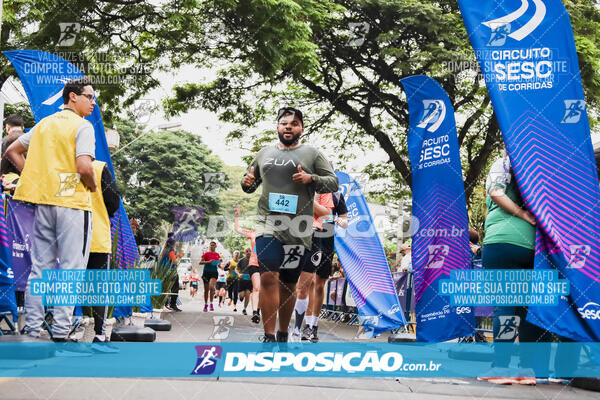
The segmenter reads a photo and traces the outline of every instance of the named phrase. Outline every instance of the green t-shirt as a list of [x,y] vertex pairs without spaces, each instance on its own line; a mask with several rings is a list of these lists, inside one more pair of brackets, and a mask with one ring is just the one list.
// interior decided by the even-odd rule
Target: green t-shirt
[[510,171],[510,164],[507,158],[501,158],[493,163],[487,178],[486,183],[487,196],[486,201],[488,212],[485,222],[485,236],[483,244],[490,244],[505,243],[519,246],[534,250],[535,248],[535,227],[521,218],[511,215],[498,206],[492,199],[488,191],[494,186],[498,186],[504,189],[506,195],[521,208],[524,204],[515,180]]
[[[256,226],[256,236],[267,235],[272,235],[284,244],[295,245],[303,245],[306,249],[310,249],[312,242],[313,202],[315,193],[329,193],[338,191],[338,180],[330,164],[320,151],[311,146],[302,144],[292,149],[281,149],[278,144],[262,148],[258,153],[248,169],[254,167],[255,184],[247,188],[243,188],[245,192],[252,193],[262,183],[262,194],[258,202],[258,214]],[[270,194],[276,198],[281,195],[288,195],[297,196],[297,203],[294,212],[284,212],[274,211],[270,207]],[[312,175],[313,181],[308,185],[298,184],[293,181],[292,176],[297,173],[299,164],[306,173]]]

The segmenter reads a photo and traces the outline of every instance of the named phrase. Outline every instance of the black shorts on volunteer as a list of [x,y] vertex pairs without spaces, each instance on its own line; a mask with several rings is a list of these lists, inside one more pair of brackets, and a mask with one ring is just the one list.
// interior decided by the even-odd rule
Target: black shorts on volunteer
[[316,273],[321,279],[326,279],[330,276],[332,269],[332,264],[334,249],[329,244],[331,238],[321,238],[317,235],[313,235],[312,246],[310,253],[310,257],[305,257],[302,266],[302,271],[310,273]]
[[288,245],[284,244],[275,237],[268,235],[264,235],[256,238],[256,251],[258,255],[259,269],[261,274],[268,271],[279,272],[279,280],[284,283],[293,284],[297,283],[306,257],[310,257],[310,252],[305,250],[304,246],[298,244]]
[[239,292],[242,292],[248,290],[248,291],[252,291],[253,290],[252,281],[248,279],[242,279],[238,281],[238,288]]
[[204,270],[202,275],[202,279],[204,283],[209,283],[210,279],[215,279],[215,281],[218,277],[218,272],[216,271],[208,271]]

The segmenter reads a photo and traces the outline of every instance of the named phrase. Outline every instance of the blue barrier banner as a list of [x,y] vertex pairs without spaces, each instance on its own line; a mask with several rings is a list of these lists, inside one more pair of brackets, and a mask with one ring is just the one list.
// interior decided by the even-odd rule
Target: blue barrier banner
[[9,312],[12,314],[12,319],[16,322],[18,318],[17,305],[15,295],[15,290],[14,273],[12,266],[10,253],[8,229],[5,217],[5,195],[0,192],[0,313]]
[[[406,315],[407,310],[411,312],[415,312],[414,289],[411,283],[412,273],[408,272],[394,272],[392,275],[394,282],[399,301]],[[410,304],[407,304],[407,300],[410,296]],[[409,296],[409,291],[411,292]]]
[[[76,79],[84,77],[77,67],[60,57],[46,52],[35,50],[16,50],[2,52],[11,62],[19,76],[28,98],[35,120],[39,122],[43,118],[59,111],[63,108],[62,91],[66,82],[71,79]],[[111,221],[111,229],[113,237],[118,230],[117,257],[118,265],[124,267],[133,265],[138,257],[138,251],[127,214],[121,201],[120,207]],[[95,153],[96,159],[107,163],[114,178],[114,173],[99,106],[97,103],[92,114],[86,118],[93,124],[95,132]]]
[[535,269],[558,269],[562,278],[570,280],[570,295],[561,297],[556,306],[531,306],[526,319],[538,326],[565,337],[580,341],[600,341],[600,263],[600,191],[576,49],[568,13],[560,0],[496,0],[484,2],[472,0],[459,0],[459,4],[469,38],[479,62],[504,140],[514,175],[527,209],[534,214],[537,223],[536,232]]
[[344,172],[335,171],[348,211],[348,229],[341,229],[336,224],[335,239],[335,249],[344,270],[349,287],[365,329],[365,334],[369,337],[406,325],[406,321],[396,293],[394,284],[382,244],[373,224],[373,220],[364,197],[360,188],[354,179]]
[[474,334],[475,330],[474,312],[468,307],[451,307],[448,297],[438,294],[438,280],[449,276],[452,271],[471,268],[471,252],[469,244],[468,221],[457,135],[453,107],[445,91],[434,79],[424,76],[412,76],[401,80],[408,101],[409,115],[408,149],[412,172],[412,213],[418,224],[413,226],[412,239],[412,260],[416,301],[417,341],[440,342]]
[[[481,377],[491,366],[493,351],[492,343],[391,344],[378,342],[278,343],[205,342],[171,343],[112,343],[120,352],[115,354],[95,354],[91,343],[51,343],[47,342],[21,343],[0,342],[0,377],[177,377],[200,378],[233,377],[415,377],[423,378],[440,377]],[[522,360],[532,360],[527,365],[535,376],[546,377],[550,374],[559,377],[600,377],[600,365],[588,356],[600,352],[600,343],[500,343],[501,351],[513,354],[505,376],[523,376]]]
[[35,206],[31,204],[12,200],[8,195],[6,201],[6,216],[8,232],[8,236],[11,253],[11,258],[12,266],[15,278],[15,291],[26,291],[27,282],[31,269],[31,245],[33,237],[33,225],[35,214]]

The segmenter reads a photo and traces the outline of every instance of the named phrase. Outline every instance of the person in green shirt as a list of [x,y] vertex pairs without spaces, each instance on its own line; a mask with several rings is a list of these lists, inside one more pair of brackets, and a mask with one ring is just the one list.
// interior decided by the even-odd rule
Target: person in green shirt
[[[512,170],[509,158],[504,156],[493,163],[486,181],[487,196],[486,201],[488,212],[485,222],[485,236],[482,249],[482,264],[484,269],[533,269],[535,250],[535,217],[525,206]],[[551,334],[526,320],[528,307],[520,306],[494,307],[493,330],[494,342],[514,342],[518,335],[520,342],[544,342],[551,340]],[[529,369],[533,362],[524,355],[521,359],[521,367],[526,368],[523,376],[509,378],[508,366],[511,356],[510,352],[502,352],[495,347],[492,369],[477,379],[499,384],[514,383],[535,384],[535,374]]]
[[[330,193],[338,190],[338,180],[329,162],[320,151],[313,147],[299,142],[304,130],[303,115],[301,111],[290,107],[279,109],[277,120],[278,143],[262,148],[250,165],[241,182],[242,188],[246,193],[252,193],[262,184],[263,190],[258,202],[258,215],[256,228],[256,248],[261,276],[261,292],[260,307],[262,311],[265,334],[263,340],[267,342],[278,341],[287,342],[288,334],[288,327],[295,304],[295,289],[305,258],[309,255],[312,243],[313,203],[315,193]],[[279,316],[279,330],[276,337],[274,327]]]

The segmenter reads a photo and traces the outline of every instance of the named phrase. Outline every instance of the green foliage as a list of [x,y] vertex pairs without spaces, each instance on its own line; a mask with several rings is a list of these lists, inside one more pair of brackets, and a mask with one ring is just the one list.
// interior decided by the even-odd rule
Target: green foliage
[[471,202],[469,210],[469,226],[474,229],[478,231],[480,238],[480,242],[484,239],[484,231],[485,219],[487,215],[486,198],[486,191],[484,185],[479,185],[474,191],[471,198]]
[[227,248],[233,256],[233,251],[240,251],[240,257],[243,256],[245,248],[250,246],[250,240],[232,230],[227,234],[225,238],[222,242],[225,248]]
[[[115,125],[121,135],[121,147],[112,156],[120,191],[130,217],[140,220],[140,229],[142,237],[159,237],[161,224],[173,221],[172,208],[178,206],[199,206],[205,208],[205,222],[209,216],[216,215],[220,208],[220,199],[205,191],[204,173],[223,173],[223,164],[202,142],[199,137],[185,131],[162,131],[145,133],[129,122],[119,122]],[[226,179],[222,184],[226,188],[229,183]]]
[[[176,268],[171,268],[171,264],[163,264],[156,262],[154,262],[150,269],[151,273],[150,275],[151,279],[157,279],[161,281],[161,289],[162,293],[169,293],[173,292],[173,289],[179,278],[178,273]],[[159,310],[163,308],[168,299],[169,295],[165,294],[162,294],[158,296],[151,296],[152,306],[154,310]]]
[[[106,107],[103,112],[106,121],[112,118],[113,111],[129,105],[149,90],[158,87],[160,82],[151,75],[156,71],[167,68],[169,63],[175,67],[189,59],[189,54],[201,53],[206,42],[198,20],[205,19],[195,0],[176,0],[165,2],[146,0],[37,0],[4,0],[3,7],[0,46],[3,50],[26,49],[43,50],[60,56],[74,63],[82,72],[93,80],[95,88],[99,91],[99,103]],[[60,23],[79,23],[80,29],[74,43],[68,47],[60,42],[61,32]],[[10,76],[17,75],[6,58],[2,57],[0,61],[0,86]]]
[[33,127],[35,125],[35,121],[29,104],[25,103],[17,103],[13,104],[4,104],[4,117],[7,117],[8,115],[15,114],[20,115],[24,120],[24,124],[26,129]]
[[[190,83],[177,87],[172,98],[165,101],[165,110],[174,115],[196,107],[203,107],[219,114],[221,120],[239,125],[228,136],[242,145],[250,142],[254,149],[273,133],[249,129],[271,118],[275,109],[283,104],[293,104],[304,109],[307,119],[307,135],[316,132],[338,148],[359,148],[366,151],[378,145],[390,157],[388,162],[367,166],[365,170],[373,177],[388,178],[392,182],[373,196],[379,196],[378,202],[400,200],[408,195],[412,181],[406,146],[408,112],[400,80],[410,75],[423,74],[436,78],[448,93],[455,107],[467,202],[475,189],[483,181],[490,157],[498,151],[502,142],[499,130],[484,83],[478,76],[478,69],[456,1],[376,0],[326,0],[313,1],[269,0],[257,2],[246,0],[215,0],[201,5],[206,19],[199,21],[206,28],[219,26],[219,43],[199,60],[195,56],[191,62],[220,68],[217,78],[211,82]],[[600,11],[592,1],[564,1],[572,20],[586,97],[592,114],[597,114],[600,97],[600,27]],[[342,167],[357,154],[341,151],[336,166]]]
[[221,214],[225,215],[232,218],[236,207],[241,205],[241,219],[244,216],[252,216],[257,214],[257,205],[260,194],[260,190],[250,194],[245,193],[241,188],[240,182],[246,170],[246,167],[234,166],[223,166],[223,169],[230,183],[226,190],[220,191],[218,196],[221,206]]
[[397,244],[395,239],[393,240],[385,239],[383,244],[390,271],[394,272],[398,270],[399,266],[399,263],[396,263],[396,256]]
[[221,242],[232,254],[236,250],[242,252],[244,248],[248,247],[250,243],[248,239],[233,230],[233,219],[235,210],[237,206],[241,206],[240,219],[240,225],[242,228],[253,229],[253,217],[257,215],[257,206],[260,195],[260,190],[250,194],[245,193],[241,188],[240,182],[246,170],[246,167],[234,166],[224,166],[224,170],[227,175],[230,184],[227,190],[221,191],[218,196],[221,205],[220,214],[225,215],[230,223],[231,228],[227,233],[225,237]]

